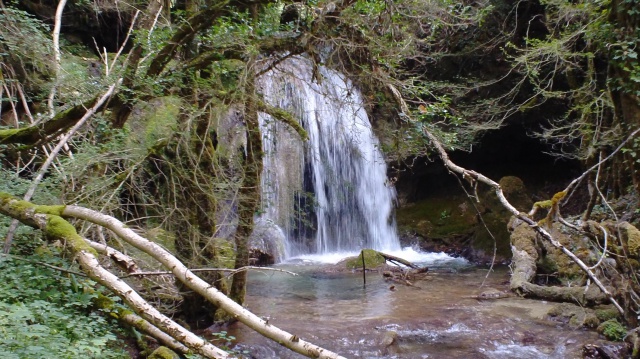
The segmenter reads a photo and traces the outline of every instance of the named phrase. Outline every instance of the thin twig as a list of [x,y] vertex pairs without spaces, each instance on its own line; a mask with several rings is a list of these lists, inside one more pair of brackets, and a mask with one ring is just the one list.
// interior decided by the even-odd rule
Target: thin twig
[[[237,273],[249,270],[268,271],[274,271],[286,273],[295,276],[299,275],[293,272],[277,268],[265,267],[250,266],[246,266],[238,269],[220,268],[206,268],[190,269],[191,272],[229,272],[228,277],[230,277]],[[149,272],[136,272],[125,275],[120,277],[121,278],[133,277],[150,276],[169,275],[173,275],[173,273],[169,271],[151,271]]]
[[105,70],[106,74],[106,76],[110,76],[111,69],[113,69],[118,58],[122,52],[129,39],[132,32],[134,28],[135,23],[140,13],[140,10],[137,10],[134,16],[127,34],[125,38],[113,59],[110,66],[106,62],[106,54],[105,57],[105,62],[107,66]]

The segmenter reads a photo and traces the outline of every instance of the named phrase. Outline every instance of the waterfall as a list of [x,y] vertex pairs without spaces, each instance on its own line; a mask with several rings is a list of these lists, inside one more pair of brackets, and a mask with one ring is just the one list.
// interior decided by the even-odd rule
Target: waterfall
[[314,69],[310,61],[302,57],[292,57],[277,64],[259,79],[259,87],[266,102],[273,106],[287,110],[297,118],[308,133],[309,140],[303,143],[289,126],[264,114],[259,115],[263,133],[264,158],[262,216],[281,228],[285,234],[285,257],[303,254],[318,254],[358,251],[363,248],[373,248],[379,250],[395,250],[400,248],[393,213],[395,190],[387,181],[385,162],[367,116],[360,93],[344,75],[320,66],[314,79]]

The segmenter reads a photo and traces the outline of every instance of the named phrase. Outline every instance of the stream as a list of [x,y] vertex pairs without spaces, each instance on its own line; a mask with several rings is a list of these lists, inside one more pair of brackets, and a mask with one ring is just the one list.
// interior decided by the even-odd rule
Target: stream
[[[420,264],[429,266],[431,275],[409,286],[388,282],[378,273],[367,273],[367,287],[363,287],[362,273],[329,273],[323,269],[328,265],[319,263],[310,258],[297,259],[274,267],[295,272],[298,276],[272,271],[250,273],[246,304],[248,309],[268,320],[272,324],[349,358],[548,358],[582,358],[581,351],[584,344],[601,342],[596,332],[571,328],[566,325],[545,320],[546,313],[555,303],[526,299],[513,296],[490,300],[478,300],[475,296],[489,289],[508,291],[509,269],[505,267],[495,269],[481,287],[488,270],[475,268],[460,259],[455,259],[442,254],[432,254]],[[234,324],[227,331],[237,339],[236,351],[248,350],[252,358],[304,358],[264,338],[241,324]],[[389,340],[392,331],[397,333],[396,345],[385,346],[385,340]]]

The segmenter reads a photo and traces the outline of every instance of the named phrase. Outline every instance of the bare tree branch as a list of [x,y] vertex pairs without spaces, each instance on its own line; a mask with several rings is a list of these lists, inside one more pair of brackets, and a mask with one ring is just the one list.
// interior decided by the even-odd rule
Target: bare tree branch
[[[438,138],[434,135],[423,125],[423,133],[437,152],[447,169],[458,174],[471,183],[480,182],[492,187],[501,204],[514,216],[528,225],[555,247],[559,249],[581,268],[606,296],[622,315],[624,315],[624,310],[618,303],[613,296],[583,261],[576,256],[552,236],[547,230],[540,226],[525,213],[518,210],[507,200],[499,184],[478,172],[466,169],[457,165],[450,160],[446,151]],[[408,108],[404,100],[396,95],[396,100],[401,104],[400,106],[403,110]],[[405,111],[404,115],[409,121],[415,122]],[[578,181],[575,180],[567,187],[569,188]],[[395,89],[394,94],[401,93]],[[635,135],[640,129],[631,134]]]

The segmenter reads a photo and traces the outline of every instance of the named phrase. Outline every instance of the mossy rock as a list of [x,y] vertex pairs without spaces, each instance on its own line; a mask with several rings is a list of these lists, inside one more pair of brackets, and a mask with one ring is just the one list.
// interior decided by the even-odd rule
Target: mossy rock
[[[563,285],[582,285],[586,279],[585,275],[581,268],[559,249],[547,241],[538,241],[538,245],[543,247],[542,251],[546,255],[538,261],[538,265],[541,265],[539,272],[547,274],[553,273],[557,273],[558,278]],[[578,237],[573,237],[565,233],[560,230],[560,225],[554,224],[550,232],[557,241],[567,248],[570,248],[579,258],[587,263],[591,263],[591,259],[595,258],[590,249],[586,247],[587,243],[583,241]]]
[[399,228],[404,231],[415,233],[424,238],[429,238],[438,239],[448,242],[448,239],[469,235],[474,231],[477,224],[476,214],[472,206],[470,206],[467,199],[462,196],[448,196],[450,197],[432,198],[426,199],[403,207],[397,210],[396,217]]
[[549,310],[547,314],[552,317],[560,318],[563,321],[568,320],[568,324],[573,328],[582,328],[580,327],[595,328],[601,323],[594,310],[582,307],[569,303],[562,303],[557,305],[556,305]]
[[618,228],[620,231],[623,242],[627,244],[630,256],[638,258],[640,255],[640,231],[636,227],[631,224],[627,222],[623,222],[619,224]]
[[233,243],[225,239],[221,238],[214,238],[212,243],[215,249],[216,259],[217,263],[216,265],[221,268],[234,268],[236,255],[235,250]]
[[603,306],[595,309],[595,313],[598,318],[601,322],[604,322],[613,319],[617,319],[620,315],[619,311],[613,306]]
[[604,322],[598,326],[597,331],[601,334],[605,336],[608,340],[615,341],[622,341],[627,333],[626,328],[615,319],[611,319]]
[[526,187],[521,179],[517,177],[513,176],[506,176],[499,179],[499,184],[508,201],[515,207],[521,211],[526,211],[530,210],[533,204],[532,200],[529,196]]
[[[495,193],[494,189],[490,188],[481,194],[481,202],[483,214],[483,220],[491,234],[482,226],[480,225],[472,242],[472,246],[485,251],[492,252],[495,244],[498,257],[510,258],[511,254],[511,243],[510,234],[508,230],[508,224],[513,214],[507,210],[499,200]],[[522,211],[528,211],[531,207],[533,203],[522,180],[514,176],[505,176],[500,179],[499,184],[506,198],[518,209]]]
[[170,349],[166,347],[162,346],[160,346],[151,353],[148,357],[148,359],[180,359],[180,356]]
[[361,251],[358,257],[351,258],[346,261],[345,266],[349,269],[353,269],[362,268],[363,259],[362,258],[364,253],[364,261],[366,269],[373,269],[385,264],[386,260],[380,253],[372,249],[365,249]]

